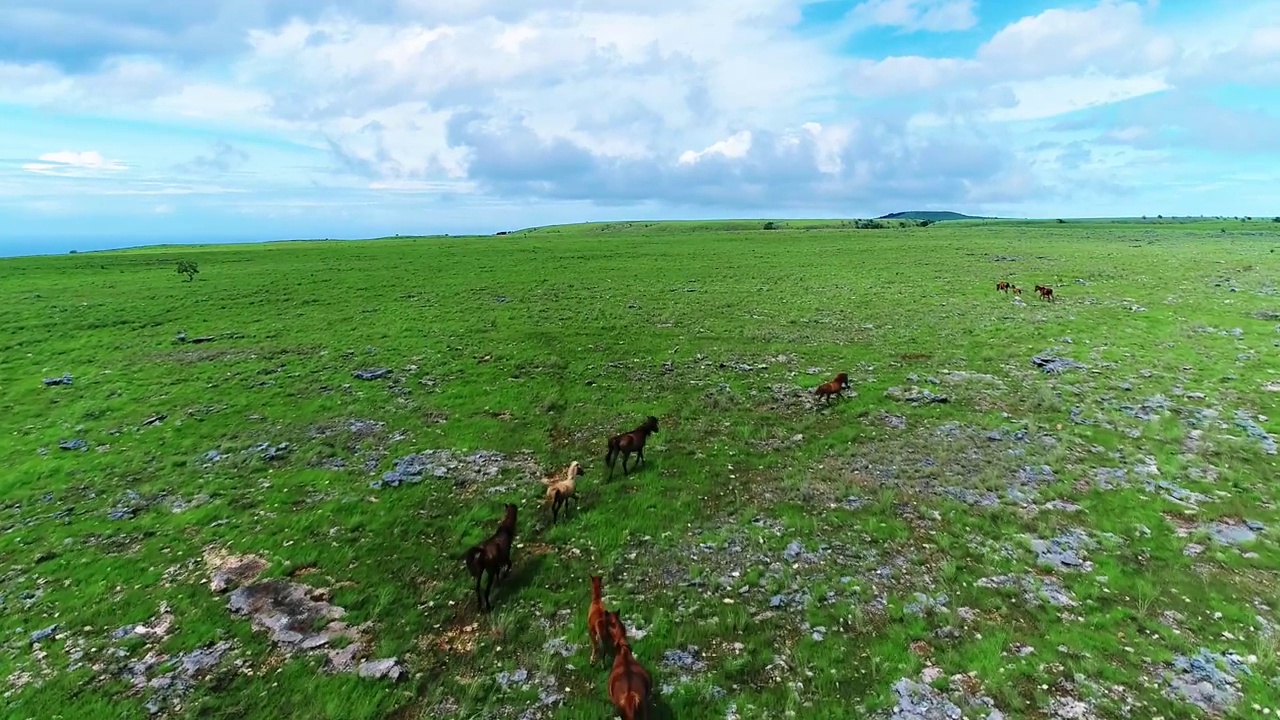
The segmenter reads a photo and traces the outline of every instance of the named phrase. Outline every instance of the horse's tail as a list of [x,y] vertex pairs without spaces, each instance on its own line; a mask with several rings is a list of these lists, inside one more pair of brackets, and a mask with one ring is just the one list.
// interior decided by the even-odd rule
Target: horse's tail
[[614,456],[620,451],[620,436],[609,437],[607,444],[607,451],[605,460],[606,464],[612,464]]
[[628,691],[624,696],[622,705],[629,711],[630,716],[634,718],[639,707],[640,703],[640,695],[634,691]]
[[566,494],[562,488],[558,487],[553,490],[553,496],[552,498],[553,504],[560,502],[562,497]]
[[468,570],[472,576],[478,576],[483,569],[480,560],[484,553],[483,547],[476,545],[468,549],[464,554],[462,558]]

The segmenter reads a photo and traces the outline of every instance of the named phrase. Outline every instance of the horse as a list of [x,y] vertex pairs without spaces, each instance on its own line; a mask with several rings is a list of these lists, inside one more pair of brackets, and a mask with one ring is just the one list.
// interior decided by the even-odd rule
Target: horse
[[850,386],[847,373],[841,371],[834,379],[819,386],[814,390],[814,394],[826,402],[832,396],[844,398],[842,391]]
[[590,576],[592,596],[587,618],[587,627],[589,639],[591,643],[591,654],[590,663],[595,664],[598,644],[600,651],[604,652],[606,643],[611,641],[607,612],[602,602],[600,576]]
[[611,702],[624,720],[634,720],[638,718],[648,718],[647,701],[652,689],[652,680],[648,672],[635,658],[626,637],[626,631],[616,611],[607,613],[614,645],[617,651],[607,682],[607,689]]
[[1019,296],[1022,294],[1022,290],[1020,287],[1014,286],[1013,285],[1012,290],[1013,294]]
[[1039,292],[1042,299],[1054,302],[1053,289],[1047,286],[1042,286],[1039,288]]
[[999,281],[996,285],[997,291],[1001,291],[1008,292],[1011,286],[1011,284],[1007,281]]
[[649,415],[642,424],[631,431],[610,437],[607,442],[607,452],[605,460],[610,469],[608,480],[612,477],[617,458],[621,453],[624,475],[628,474],[627,461],[634,452],[638,457],[632,467],[633,471],[644,459],[643,452],[648,436],[659,431],[658,418]]
[[556,524],[560,507],[564,506],[567,514],[570,500],[576,501],[576,478],[581,475],[581,469],[578,461],[572,461],[562,478],[557,476],[543,478],[542,482],[546,487],[544,503],[550,502],[553,519],[552,525]]
[[[509,577],[511,569],[511,547],[516,530],[517,518],[517,508],[515,504],[506,503],[504,517],[493,535],[468,549],[463,556],[466,568],[475,580],[475,589],[478,607],[481,612],[493,609],[489,596],[495,579],[504,569]],[[481,595],[481,576],[486,573],[489,578]]]

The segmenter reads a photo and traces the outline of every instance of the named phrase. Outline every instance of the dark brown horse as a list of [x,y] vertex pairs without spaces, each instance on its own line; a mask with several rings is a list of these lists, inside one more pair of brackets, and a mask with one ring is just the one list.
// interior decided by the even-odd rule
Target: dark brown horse
[[815,388],[814,393],[821,399],[826,401],[833,396],[843,399],[842,391],[849,387],[848,376],[846,372],[840,372],[834,379]]
[[607,442],[608,449],[605,460],[610,469],[608,479],[612,478],[617,457],[621,455],[624,475],[628,474],[627,461],[633,453],[638,457],[631,469],[635,469],[644,459],[643,452],[648,436],[659,431],[658,418],[649,415],[644,422],[632,431],[610,437]]
[[[495,579],[504,569],[509,577],[511,569],[511,548],[517,525],[517,506],[511,503],[505,503],[505,516],[492,536],[468,549],[462,557],[470,574],[475,580],[475,589],[478,607],[481,612],[492,609],[490,594]],[[481,577],[485,574],[489,575],[482,596],[481,589]]]
[[635,658],[626,637],[625,629],[616,611],[607,614],[616,652],[614,662],[607,681],[607,690],[611,701],[623,720],[632,720],[649,717],[647,703],[652,687],[652,680],[648,672]]
[[997,291],[1001,291],[1008,292],[1012,285],[1007,281],[999,281],[996,285]]
[[1012,291],[1014,295],[1019,295],[1019,297],[1022,293],[1022,289],[1020,287],[1014,286],[1013,285],[1012,290]]
[[1038,286],[1038,291],[1040,295],[1041,299],[1047,300],[1052,302],[1054,301],[1053,288],[1046,286]]

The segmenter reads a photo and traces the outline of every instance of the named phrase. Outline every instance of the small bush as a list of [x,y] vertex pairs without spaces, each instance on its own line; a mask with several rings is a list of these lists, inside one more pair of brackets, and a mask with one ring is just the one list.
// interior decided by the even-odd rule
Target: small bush
[[189,281],[193,281],[195,275],[199,272],[197,264],[193,261],[187,260],[180,260],[177,264],[177,274],[186,275]]

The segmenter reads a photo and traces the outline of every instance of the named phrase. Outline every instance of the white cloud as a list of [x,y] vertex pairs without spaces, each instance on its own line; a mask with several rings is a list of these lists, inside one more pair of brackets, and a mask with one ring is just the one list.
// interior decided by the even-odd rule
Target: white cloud
[[921,30],[939,32],[967,30],[975,26],[978,21],[975,11],[976,0],[868,0],[854,7],[848,15],[849,21],[856,28],[883,26],[898,27],[906,31],[916,31]]
[[97,151],[59,151],[40,155],[37,162],[31,162],[21,165],[22,169],[29,172],[52,175],[75,176],[82,176],[87,173],[116,172],[128,169],[126,165],[118,161],[105,158]]
[[742,130],[723,140],[718,141],[700,151],[687,150],[679,156],[680,164],[692,164],[711,154],[716,154],[728,159],[738,159],[745,156],[752,146],[752,135],[750,131]]
[[[1273,21],[1235,34],[1216,30],[1211,43],[1195,28],[1157,29],[1154,3],[1112,0],[1049,10],[1012,22],[965,56],[850,57],[847,30],[873,27],[937,33],[975,28],[979,4],[973,0],[865,0],[837,28],[791,32],[807,0],[574,0],[374,0],[310,5],[300,0],[260,0],[238,24],[234,13],[194,6],[174,9],[172,32],[133,33],[116,44],[167,49],[183,59],[218,57],[218,64],[169,64],[138,54],[111,55],[73,71],[70,62],[0,61],[0,101],[220,129],[252,129],[323,155],[275,165],[226,148],[166,168],[183,182],[115,187],[111,191],[138,195],[203,194],[192,181],[213,177],[222,185],[357,192],[409,202],[429,195],[612,202],[687,202],[727,207],[774,202],[780,207],[806,202],[873,203],[889,198],[1011,202],[1045,188],[1038,156],[1017,154],[1005,123],[1039,120],[1166,92],[1183,84],[1230,76],[1260,83],[1280,76],[1280,41]],[[197,38],[201,27],[220,38],[188,56],[165,37]],[[42,159],[24,168],[32,172],[109,172]],[[1161,133],[1120,130],[1107,140],[1154,143]],[[883,37],[918,48],[921,39],[889,31]],[[28,9],[23,22],[34,22],[36,0],[11,0]],[[122,28],[147,25],[140,11]],[[1097,163],[1074,154],[1060,162]]]

